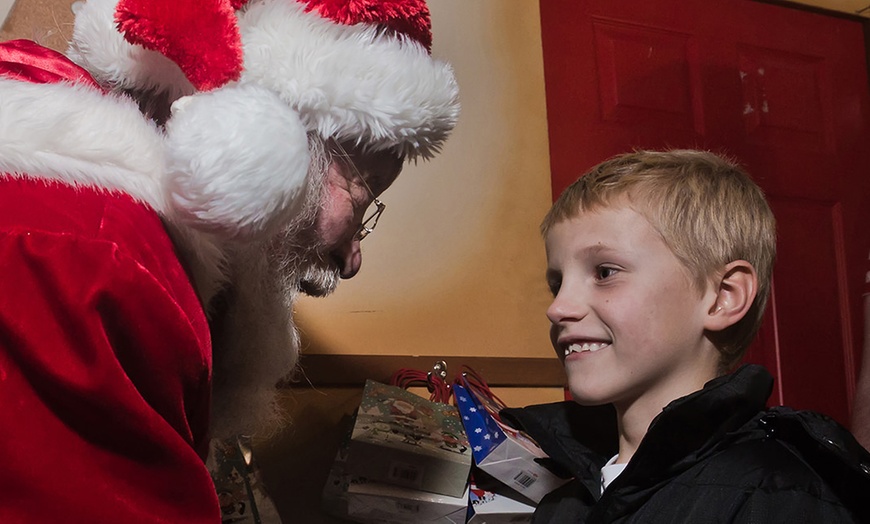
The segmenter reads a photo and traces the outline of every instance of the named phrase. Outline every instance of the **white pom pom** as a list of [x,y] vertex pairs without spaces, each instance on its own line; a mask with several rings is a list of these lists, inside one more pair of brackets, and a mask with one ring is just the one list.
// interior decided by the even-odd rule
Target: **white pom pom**
[[278,98],[276,94],[256,85],[237,85],[181,98],[173,104],[171,117],[167,124],[167,186],[173,218],[197,229],[239,240],[258,238],[277,233],[303,206],[310,158],[306,131],[297,114]]

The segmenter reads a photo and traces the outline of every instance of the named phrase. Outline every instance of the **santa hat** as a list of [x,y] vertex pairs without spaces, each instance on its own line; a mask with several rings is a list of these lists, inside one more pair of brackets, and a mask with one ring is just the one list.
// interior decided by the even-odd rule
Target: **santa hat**
[[68,56],[91,73],[100,84],[117,89],[162,92],[172,100],[179,99],[167,124],[169,186],[180,213],[201,229],[227,230],[232,235],[270,231],[300,206],[308,165],[307,133],[314,132],[325,138],[354,142],[371,151],[390,150],[409,158],[433,156],[456,124],[459,110],[458,90],[451,66],[430,55],[431,37],[429,13],[424,0],[89,0],[77,8],[74,32]]

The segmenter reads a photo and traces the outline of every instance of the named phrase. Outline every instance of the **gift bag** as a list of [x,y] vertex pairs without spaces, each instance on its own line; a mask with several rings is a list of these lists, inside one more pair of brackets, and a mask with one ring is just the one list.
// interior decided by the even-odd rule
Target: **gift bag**
[[266,524],[280,524],[281,520],[271,499],[263,486],[257,464],[254,459],[250,439],[246,437],[223,439],[211,439],[207,465],[216,489],[221,509],[221,523]]
[[467,434],[476,466],[485,472],[536,504],[548,493],[569,481],[555,474],[540,463],[548,457],[533,440],[524,433],[516,430],[501,422],[498,412],[506,406],[490,390],[482,378],[471,370],[466,370],[453,386],[453,394]]
[[455,407],[444,403],[430,401],[399,387],[367,380],[349,444],[346,470],[352,475],[399,486],[457,497],[462,496],[465,491],[471,464],[471,455],[463,427]]

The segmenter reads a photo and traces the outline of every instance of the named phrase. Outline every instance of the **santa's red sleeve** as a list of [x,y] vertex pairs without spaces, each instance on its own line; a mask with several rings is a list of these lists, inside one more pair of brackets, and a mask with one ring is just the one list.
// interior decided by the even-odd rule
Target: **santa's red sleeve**
[[151,209],[124,196],[93,189],[0,175],[0,469],[0,523],[84,522],[89,523],[214,523],[220,520],[216,495],[205,462],[210,395],[211,351],[206,318],[160,219]]

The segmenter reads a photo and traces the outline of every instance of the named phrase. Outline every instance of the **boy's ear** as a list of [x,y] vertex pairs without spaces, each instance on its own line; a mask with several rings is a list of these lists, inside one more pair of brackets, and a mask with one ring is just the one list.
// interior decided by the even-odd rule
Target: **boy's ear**
[[752,305],[757,293],[758,284],[756,271],[752,264],[742,259],[728,263],[724,268],[724,272],[713,282],[714,303],[707,313],[705,324],[705,329],[712,331],[721,331],[735,324],[744,317]]

